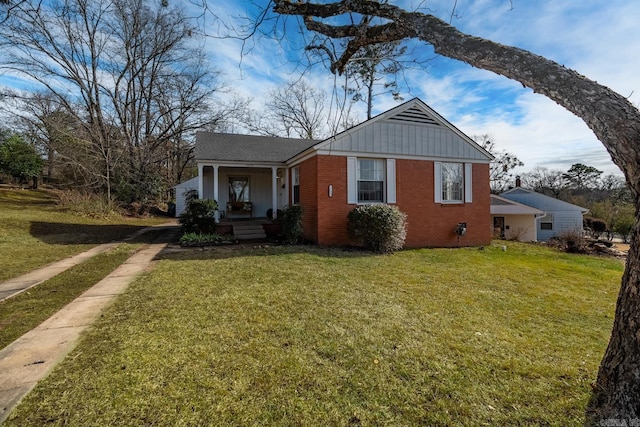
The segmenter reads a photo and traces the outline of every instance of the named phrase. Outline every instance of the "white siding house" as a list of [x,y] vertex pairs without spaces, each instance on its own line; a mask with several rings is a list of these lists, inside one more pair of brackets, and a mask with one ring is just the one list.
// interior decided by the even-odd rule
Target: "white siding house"
[[186,208],[186,202],[185,197],[186,193],[190,190],[198,190],[198,177],[196,177],[179,184],[174,187],[175,191],[176,203],[176,212],[175,214],[177,218]]
[[491,213],[494,235],[495,238],[503,238],[509,240],[516,240],[526,242],[537,241],[537,219],[545,215],[544,211],[495,195],[491,195]]
[[531,190],[520,187],[516,187],[501,194],[503,198],[536,208],[545,212],[545,215],[537,218],[536,221],[537,241],[547,241],[561,233],[571,231],[583,232],[583,215],[589,211],[582,207],[559,200]]

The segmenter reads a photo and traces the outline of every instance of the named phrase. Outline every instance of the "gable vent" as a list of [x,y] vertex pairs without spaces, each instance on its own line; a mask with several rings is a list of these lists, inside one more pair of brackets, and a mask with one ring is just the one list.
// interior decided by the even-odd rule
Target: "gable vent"
[[414,107],[403,112],[393,116],[388,119],[389,121],[398,122],[405,122],[421,124],[432,125],[440,126],[441,125],[423,111],[418,108]]

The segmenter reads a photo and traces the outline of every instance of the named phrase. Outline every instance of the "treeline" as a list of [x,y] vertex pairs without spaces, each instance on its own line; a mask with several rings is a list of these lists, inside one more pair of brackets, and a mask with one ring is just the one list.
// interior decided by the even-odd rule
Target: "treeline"
[[[13,161],[0,163],[4,180],[28,181],[35,176],[38,163],[32,155],[34,151],[40,156],[44,181],[103,195],[108,199],[126,203],[135,201],[144,203],[165,200],[171,187],[190,175],[194,135],[197,130],[215,128],[224,120],[225,107],[215,101],[215,96],[223,86],[216,71],[207,63],[204,47],[204,37],[197,24],[181,7],[180,2],[107,0],[84,1],[76,0],[28,1],[17,3],[0,27],[0,72],[24,78],[24,89],[5,90],[0,93],[0,106],[6,119],[0,140],[2,152]],[[19,165],[16,159],[29,157],[31,152],[31,162]]]

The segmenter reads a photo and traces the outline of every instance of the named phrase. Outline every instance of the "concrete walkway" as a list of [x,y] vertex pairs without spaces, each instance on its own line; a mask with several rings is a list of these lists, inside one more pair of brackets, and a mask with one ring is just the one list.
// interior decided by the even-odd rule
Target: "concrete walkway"
[[0,302],[4,300],[19,294],[63,272],[70,268],[80,264],[99,254],[103,253],[119,245],[123,242],[131,240],[149,231],[162,227],[172,227],[176,225],[175,221],[160,225],[146,227],[129,236],[122,241],[108,243],[100,245],[81,253],[47,265],[20,276],[8,280],[4,282],[0,282]]
[[[128,286],[136,277],[149,268],[153,260],[167,245],[178,231],[177,225],[167,227],[167,232],[151,244],[136,253],[106,277],[44,322],[0,351],[0,424],[7,418],[10,412],[26,394],[30,392],[40,379],[44,378],[76,345],[81,334],[99,317],[103,310],[125,291]],[[61,266],[56,263],[39,270],[50,268],[49,272],[53,275],[59,274]],[[110,248],[97,247],[79,255],[88,256],[87,252],[98,254]],[[41,276],[33,275],[32,280],[40,280]]]
[[81,253],[51,264],[45,266],[23,275],[0,283],[0,301],[4,300],[19,294],[59,274],[74,266],[82,263],[99,254],[103,253],[120,244],[120,242],[113,242],[111,243],[103,244]]

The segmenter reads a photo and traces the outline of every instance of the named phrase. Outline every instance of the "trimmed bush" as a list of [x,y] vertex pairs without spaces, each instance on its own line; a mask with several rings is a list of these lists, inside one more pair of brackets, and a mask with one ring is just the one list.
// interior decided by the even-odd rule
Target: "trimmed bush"
[[366,248],[375,252],[386,253],[401,249],[404,245],[406,237],[406,215],[395,206],[376,204],[359,206],[352,210],[348,215],[348,229],[352,239]]
[[299,205],[291,205],[281,211],[279,209],[277,220],[282,225],[282,230],[280,236],[283,243],[290,244],[295,244],[301,242],[303,239],[303,208]]
[[182,233],[189,233],[212,234],[216,232],[215,212],[218,208],[218,204],[215,200],[205,199],[198,199],[197,191],[191,190],[186,195],[186,208],[179,218]]

